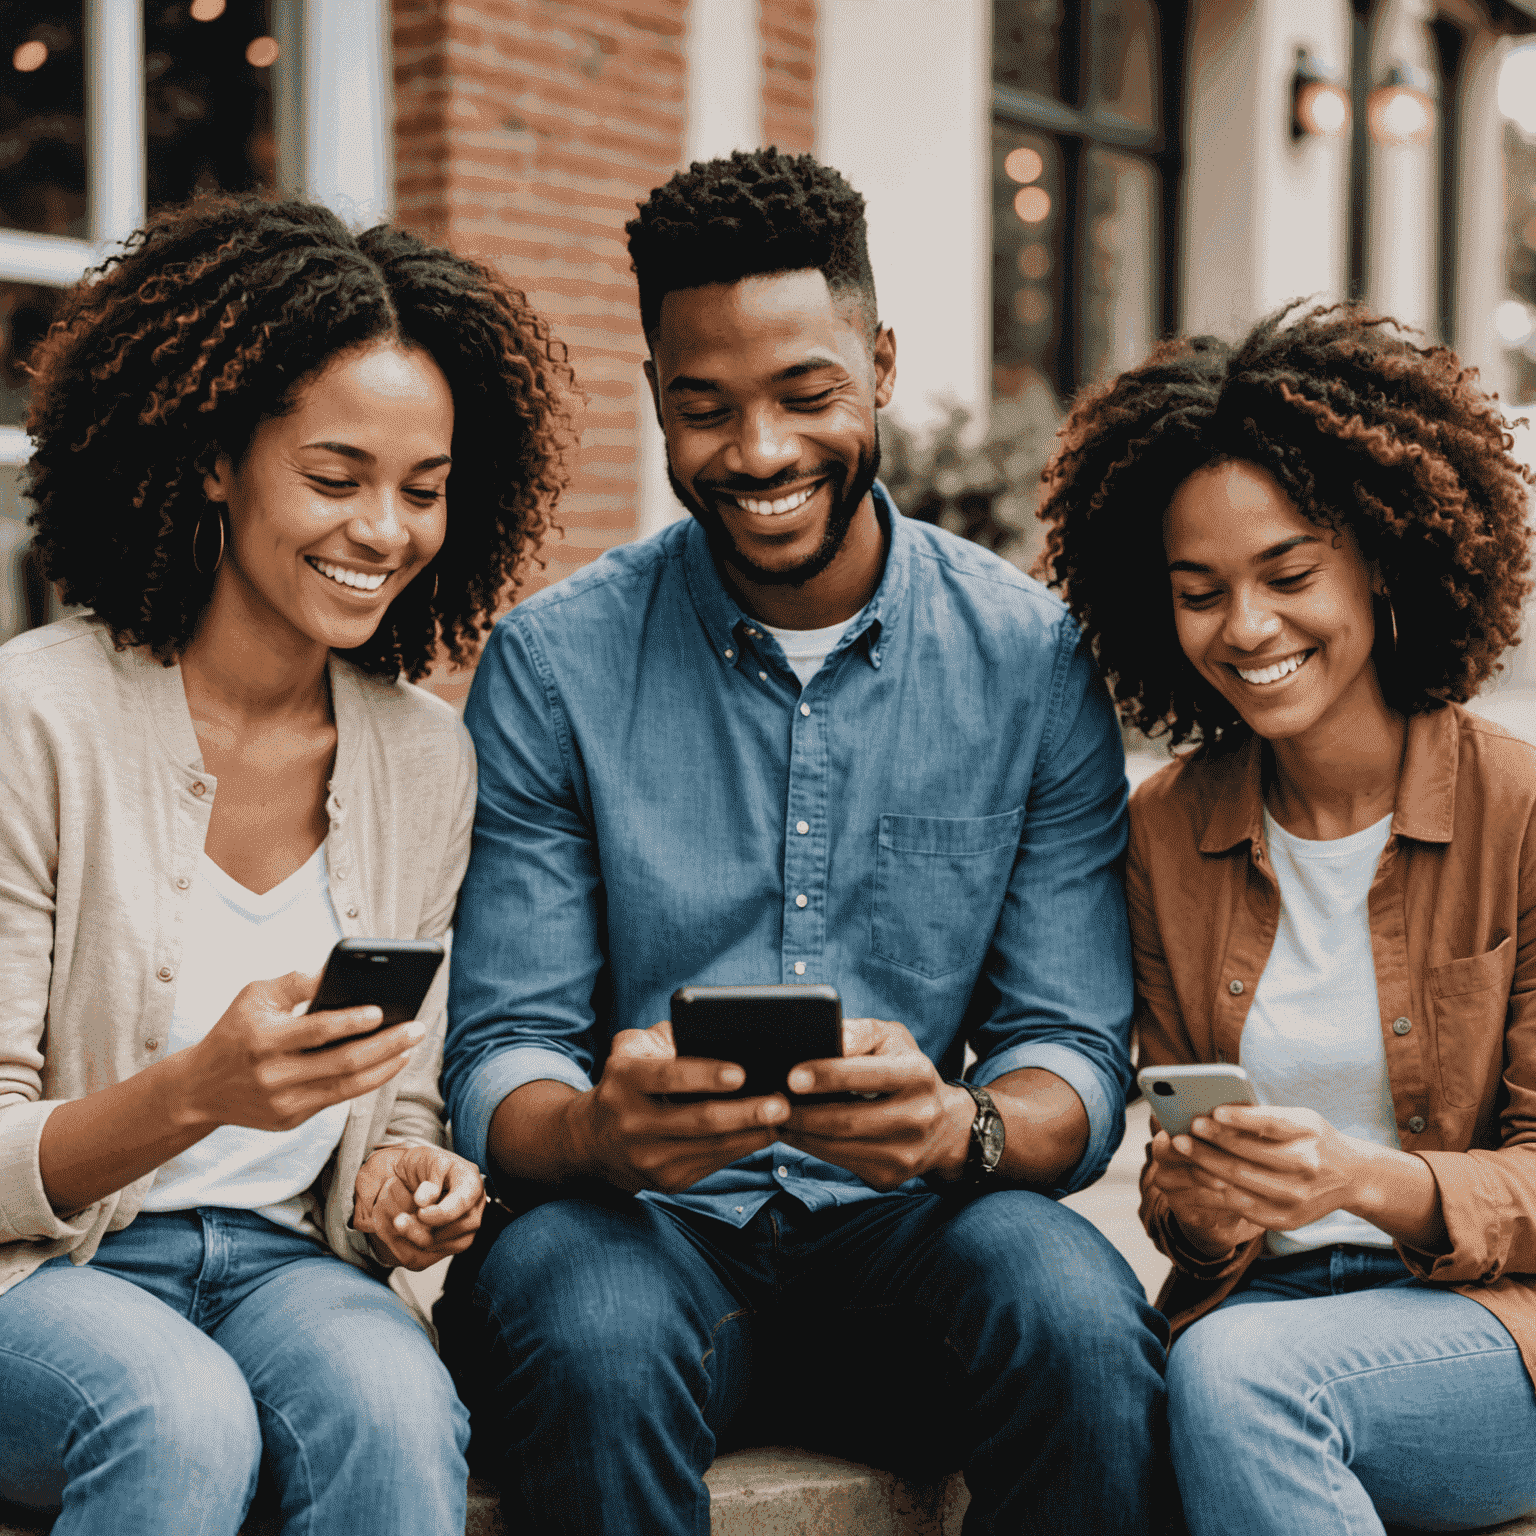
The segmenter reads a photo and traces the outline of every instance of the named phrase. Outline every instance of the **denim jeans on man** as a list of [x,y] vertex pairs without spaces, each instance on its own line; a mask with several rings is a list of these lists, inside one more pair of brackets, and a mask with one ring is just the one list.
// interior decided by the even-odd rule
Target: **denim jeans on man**
[[386,1285],[340,1260],[307,1237],[243,1210],[204,1208],[175,1214],[142,1214],[123,1231],[108,1234],[88,1265],[56,1257],[0,1297],[0,1348],[7,1390],[0,1398],[0,1498],[35,1507],[55,1507],[69,1484],[54,1536],[231,1536],[240,1529],[264,1452],[281,1496],[284,1536],[319,1536],[354,1531],[371,1536],[461,1536],[465,1521],[467,1416],[426,1334]]
[[1466,1295],[1415,1280],[1393,1250],[1335,1247],[1258,1260],[1238,1291],[1179,1338],[1168,1362],[1169,1412],[1173,1458],[1190,1536],[1381,1536],[1385,1524],[1429,1530],[1468,1530],[1502,1522],[1536,1508],[1536,1395],[1514,1339],[1495,1316]]
[[[466,713],[481,771],[474,847],[457,917],[444,1081],[458,1148],[487,1168],[488,1124],[507,1094],[539,1078],[589,1088],[615,1031],[662,1020],[680,983],[827,982],[840,989],[846,1014],[902,1022],[945,1076],[958,1075],[968,1040],[980,1084],[1025,1067],[1045,1068],[1072,1086],[1088,1112],[1088,1148],[1062,1190],[1097,1178],[1122,1135],[1131,988],[1126,919],[1117,869],[1125,838],[1123,758],[1110,700],[1070,619],[1054,598],[989,553],[899,515],[875,488],[888,554],[877,592],[803,690],[777,642],[727,594],[700,525],[688,519],[526,600],[498,626],[480,664]],[[921,1180],[883,1198],[850,1173],[777,1142],[679,1193],[620,1202],[631,1264],[581,1266],[618,1220],[611,1200],[558,1200],[512,1223],[486,1264],[478,1291],[493,1327],[459,1355],[464,1366],[494,1362],[479,1427],[504,1447],[503,1480],[524,1487],[542,1529],[691,1532],[708,1528],[700,1478],[751,1374],[794,1383],[803,1406],[828,1393],[839,1362],[783,1320],[888,1312],[888,1379],[866,1397],[939,1445],[953,1429],[975,1492],[971,1529],[1011,1529],[1018,1511],[1079,1508],[1079,1529],[1140,1529],[1160,1395],[1156,1326],[1112,1252],[1071,1213],[1017,1192],[937,1202]],[[970,1399],[951,1410],[924,1396],[925,1344],[964,1360]],[[1078,1451],[1042,1454],[1031,1416],[1066,1403]],[[1068,1250],[1078,1299],[1042,1310],[1044,1255]],[[908,1320],[937,1296],[968,1318],[965,1346]],[[723,1345],[712,1333],[726,1314],[738,1314]],[[650,1263],[672,1276],[664,1287],[642,1277]],[[985,1260],[973,1232],[998,1234]],[[1092,1316],[1082,1349],[1064,1344]],[[808,1232],[821,1261],[801,1257]]]

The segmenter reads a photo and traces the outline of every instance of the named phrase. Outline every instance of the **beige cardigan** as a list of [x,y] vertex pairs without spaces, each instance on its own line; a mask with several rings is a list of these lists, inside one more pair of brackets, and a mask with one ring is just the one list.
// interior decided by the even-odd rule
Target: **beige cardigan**
[[[42,1185],[37,1153],[42,1126],[55,1105],[121,1081],[162,1056],[169,1034],[186,909],[209,822],[217,781],[203,769],[177,666],[164,667],[141,648],[116,652],[102,623],[87,614],[36,630],[0,647],[0,1294],[56,1254],[88,1263],[104,1234],[130,1225],[154,1177],[148,1175],[64,1220],[52,1211]],[[333,657],[329,667],[338,735],[326,845],[332,903],[344,935],[399,938],[444,936],[468,855],[475,798],[475,755],[467,733],[448,705],[410,684],[376,679]],[[381,1274],[365,1238],[350,1228],[355,1176],[368,1153],[381,1145],[444,1143],[438,1086],[448,979],[444,965],[422,1013],[429,1030],[406,1069],[383,1087],[352,1103],[339,1146],[309,1194],[311,1218],[338,1257]]]

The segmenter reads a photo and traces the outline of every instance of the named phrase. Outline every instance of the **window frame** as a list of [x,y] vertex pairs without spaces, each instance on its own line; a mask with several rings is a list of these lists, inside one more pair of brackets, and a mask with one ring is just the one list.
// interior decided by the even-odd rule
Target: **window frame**
[[[1151,254],[1160,278],[1153,324],[1159,338],[1176,332],[1179,319],[1179,195],[1183,169],[1182,128],[1186,6],[1151,6],[1158,28],[1158,127],[1147,128],[1106,113],[992,81],[990,122],[1053,137],[1060,151],[1066,216],[1061,229],[1062,303],[1053,387],[1064,402],[1088,382],[1082,373],[1085,302],[1089,163],[1091,150],[1100,149],[1133,155],[1151,165],[1156,175],[1159,212],[1153,225],[1158,248]],[[1093,11],[1103,0],[1081,0],[1067,7],[1062,39],[1063,74],[1071,79],[1074,99],[1091,103]]]

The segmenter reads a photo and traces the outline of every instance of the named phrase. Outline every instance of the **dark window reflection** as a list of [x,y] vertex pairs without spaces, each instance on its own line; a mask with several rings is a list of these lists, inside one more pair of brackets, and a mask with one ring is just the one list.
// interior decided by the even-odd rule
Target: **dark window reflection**
[[146,120],[148,143],[148,195],[151,206],[173,203],[210,191],[243,191],[272,186],[274,178],[275,143],[272,114],[271,72],[277,57],[264,0],[181,0],[172,4],[150,2],[145,8]]
[[41,3],[37,0],[0,0],[0,227],[83,239],[87,232],[82,31],[83,6]]
[[993,80],[997,84],[1054,98],[1066,96],[1063,87],[1062,27],[1065,7],[1057,0],[993,0]]
[[45,334],[57,310],[62,293],[58,288],[24,283],[0,281],[0,425],[21,426],[25,421],[29,380],[26,364],[33,349]]
[[1154,85],[1160,76],[1157,54],[1157,17],[1149,0],[1098,0],[1093,9],[1094,108],[1147,128],[1157,127],[1157,93]]
[[992,152],[993,290],[993,389],[997,398],[1016,398],[1037,379],[1055,381],[1060,330],[1062,195],[1061,161],[1057,147],[1049,137],[995,123]]

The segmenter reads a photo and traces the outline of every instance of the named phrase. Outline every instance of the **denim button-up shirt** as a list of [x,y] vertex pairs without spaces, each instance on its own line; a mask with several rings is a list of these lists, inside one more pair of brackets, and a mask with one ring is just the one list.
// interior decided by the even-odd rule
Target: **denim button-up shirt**
[[[902,1022],[947,1078],[959,1075],[967,1041],[979,1057],[970,1077],[981,1085],[1021,1068],[1044,1068],[1068,1082],[1088,1110],[1089,1145],[1061,1190],[1081,1187],[1099,1175],[1122,1135],[1132,992],[1120,861],[1125,844],[1126,786],[1120,737],[1107,693],[1067,612],[1048,592],[985,550],[899,515],[876,486],[889,551],[878,590],[804,689],[774,638],[727,593],[699,524],[686,519],[525,600],[499,623],[483,654],[465,712],[481,774],[472,856],[461,892],[452,964],[445,1087],[457,1148],[486,1169],[489,1122],[504,1097],[534,1079],[591,1087],[615,1031],[667,1018],[671,991],[683,984],[831,983],[847,1014]],[[741,1226],[780,1188],[813,1208],[877,1197],[853,1174],[779,1142],[665,1199]]]

